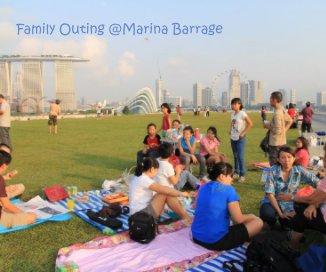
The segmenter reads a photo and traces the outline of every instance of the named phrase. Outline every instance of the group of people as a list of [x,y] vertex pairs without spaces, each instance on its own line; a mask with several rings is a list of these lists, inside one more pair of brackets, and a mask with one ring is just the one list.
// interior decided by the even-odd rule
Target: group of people
[[[157,141],[153,147],[144,141],[146,152],[140,151],[142,156],[138,161],[135,179],[131,181],[130,196],[131,214],[140,211],[147,212],[157,220],[166,205],[182,218],[189,216],[176,197],[190,195],[186,192],[180,191],[187,181],[193,188],[199,188],[194,219],[191,229],[193,242],[212,250],[224,250],[236,247],[259,233],[264,228],[269,230],[278,220],[282,227],[287,229],[291,247],[298,248],[299,243],[305,229],[311,228],[326,234],[326,178],[321,181],[316,176],[306,169],[309,160],[308,143],[304,137],[299,137],[296,142],[296,150],[286,146],[286,132],[292,124],[292,119],[281,105],[282,97],[281,92],[273,92],[270,97],[270,105],[275,109],[270,122],[265,121],[263,125],[269,132],[269,156],[270,168],[263,171],[261,180],[264,184],[265,197],[259,212],[259,217],[252,214],[246,215],[242,213],[239,203],[239,198],[236,191],[232,186],[233,180],[245,181],[245,174],[244,149],[246,141],[246,134],[253,124],[250,118],[242,109],[242,104],[240,98],[234,98],[231,102],[232,111],[230,126],[230,140],[234,158],[234,169],[227,161],[224,155],[218,151],[219,141],[215,127],[208,127],[206,135],[199,141],[200,145],[199,152],[195,152],[197,142],[193,130],[189,125],[184,127],[181,134],[177,136],[177,144],[171,144],[166,140],[169,128],[175,129],[180,133],[180,122],[171,122],[169,105],[162,104],[162,111],[164,115],[161,128],[163,139],[156,133],[156,127],[153,123],[149,124],[147,137],[156,137]],[[301,183],[306,183],[316,188],[311,196],[299,197],[296,194]],[[199,164],[200,168],[198,180],[190,172],[189,164]],[[180,155],[181,164],[174,167],[169,163],[169,159],[176,154]],[[199,181],[204,179],[206,184],[202,185]],[[326,165],[326,145],[324,161]],[[299,203],[312,204],[304,206]],[[229,225],[232,217],[234,223]],[[155,147],[156,151],[148,152]]]

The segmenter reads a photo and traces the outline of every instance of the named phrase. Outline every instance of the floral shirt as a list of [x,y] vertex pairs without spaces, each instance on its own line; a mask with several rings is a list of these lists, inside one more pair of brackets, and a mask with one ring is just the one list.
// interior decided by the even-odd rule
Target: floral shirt
[[[293,166],[290,173],[287,181],[283,180],[281,165],[274,165],[269,169],[264,171],[261,178],[261,182],[265,182],[265,193],[272,193],[276,199],[279,193],[290,193],[294,196],[296,193],[301,182],[307,183],[315,187],[316,187],[319,180],[317,177],[303,167],[301,166]],[[286,202],[282,202],[278,201],[278,204],[283,212],[290,212],[294,210],[293,205],[293,201]]]
[[[320,186],[319,184],[318,189],[324,192],[325,194],[326,192],[326,177],[324,177],[322,181],[321,179]],[[326,223],[326,201],[324,201],[321,205],[321,207],[320,208],[324,218],[324,222]]]

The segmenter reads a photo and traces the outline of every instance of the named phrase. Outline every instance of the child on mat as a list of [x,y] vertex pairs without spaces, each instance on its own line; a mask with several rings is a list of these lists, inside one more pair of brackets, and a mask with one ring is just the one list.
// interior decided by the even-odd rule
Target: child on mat
[[197,164],[201,165],[200,166],[200,170],[199,177],[200,179],[205,177],[206,173],[205,164],[205,159],[199,154],[195,152],[196,148],[196,138],[193,136],[194,132],[191,126],[186,126],[183,130],[183,137],[180,138],[178,143],[178,147],[180,151],[180,158],[182,162],[185,166],[185,170],[189,171],[190,169],[190,163]]
[[166,137],[167,133],[167,130],[171,128],[171,120],[170,116],[171,112],[171,109],[168,103],[164,103],[161,105],[161,109],[162,111],[164,116],[162,120],[162,124],[160,130],[161,132],[162,130],[162,136],[165,137]]
[[[0,205],[1,203],[0,210],[0,224],[4,226],[5,228],[9,228],[18,226],[22,226],[34,223],[36,220],[36,215],[32,213],[25,213],[18,208],[12,203],[10,201],[8,196],[6,192],[6,188],[4,178],[0,176]],[[11,161],[11,155],[8,153],[0,150],[0,175],[1,175],[6,172],[7,168]]]
[[152,157],[156,158],[158,156],[157,153],[158,148],[161,142],[161,137],[156,132],[156,125],[153,123],[151,123],[147,125],[147,134],[144,139],[143,142],[144,146],[143,150],[138,151],[137,154],[137,164],[141,163],[144,157]]
[[178,120],[176,119],[172,121],[172,129],[176,132],[172,134],[172,138],[176,141],[178,141],[178,139],[182,137],[182,133],[181,122]]
[[216,128],[211,126],[207,130],[207,136],[202,138],[200,141],[200,149],[199,154],[205,158],[207,164],[211,164],[221,162],[226,162],[226,156],[222,153],[218,151],[218,148],[220,144],[220,140],[217,136],[217,132]]
[[[14,184],[12,185],[7,185],[6,188],[6,192],[9,199],[22,195],[25,190],[25,186],[22,184]],[[8,173],[4,175],[3,174],[3,179],[6,180],[10,180],[18,173],[17,170],[13,170]],[[9,146],[3,143],[1,143],[0,146],[0,150],[1,150],[8,153],[9,154],[11,154],[11,150]]]
[[174,187],[180,191],[188,181],[193,189],[197,187],[200,182],[196,177],[186,170],[183,171],[184,167],[183,165],[177,165],[174,170],[172,165],[169,161],[169,157],[173,154],[173,146],[168,143],[162,143],[159,148],[158,151],[160,158],[158,159],[159,165],[158,173],[154,179],[161,185],[166,186],[173,188]]
[[157,174],[159,163],[155,158],[145,158],[142,163],[138,165],[135,171],[135,176],[130,183],[129,199],[130,205],[130,213],[131,215],[137,212],[142,211],[154,217],[155,221],[158,221],[160,215],[164,208],[165,204],[177,215],[183,219],[188,217],[187,213],[180,203],[177,197],[179,196],[184,197],[189,197],[188,192],[181,192],[172,188],[158,184],[153,179]]
[[[214,165],[209,172],[209,177],[211,181],[201,187],[199,191],[194,220],[191,229],[194,242],[210,250],[226,250],[237,247],[257,234],[262,230],[263,224],[262,220],[253,214],[247,215],[242,214],[239,203],[239,198],[235,189],[231,186],[233,181],[232,174],[232,166],[227,163],[221,162]],[[230,216],[235,221],[235,225],[230,226]]]
[[298,137],[296,141],[296,148],[295,152],[296,158],[296,163],[297,165],[301,165],[306,168],[307,168],[309,162],[309,158],[308,143],[307,139],[303,137]]

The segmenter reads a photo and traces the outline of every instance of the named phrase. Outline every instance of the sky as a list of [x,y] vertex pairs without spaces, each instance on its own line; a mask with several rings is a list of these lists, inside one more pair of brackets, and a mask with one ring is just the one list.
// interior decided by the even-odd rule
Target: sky
[[[214,94],[219,98],[222,91],[228,90],[228,74],[232,68],[240,71],[242,80],[263,80],[265,97],[275,90],[295,88],[298,100],[315,100],[317,92],[326,91],[325,69],[326,63],[326,2],[322,0],[311,1],[293,0],[261,1],[257,0],[245,1],[235,0],[215,1],[173,0],[161,1],[129,0],[121,1],[69,0],[43,1],[33,0],[28,1],[2,0],[0,6],[0,54],[40,55],[45,54],[66,54],[89,59],[89,63],[74,63],[74,74],[77,99],[83,97],[88,101],[119,101],[131,96],[144,87],[151,88],[155,96],[155,80],[161,76],[164,88],[169,89],[171,95],[180,95],[184,98],[192,99],[193,83],[201,82],[204,87],[213,87]],[[47,62],[44,66],[44,81],[45,95],[50,99],[55,98],[55,77],[53,64]],[[34,25],[54,25],[54,32],[28,33],[28,28]],[[72,33],[72,28],[81,30],[86,24],[95,26],[97,33]],[[204,26],[219,26],[212,36],[202,33]],[[114,26],[122,27],[127,26],[126,32],[113,36]],[[161,33],[149,33],[149,28],[154,25],[161,27]],[[129,29],[133,23],[140,29],[140,33],[133,34]],[[190,33],[190,26],[200,26],[199,33]],[[100,25],[105,25],[101,36],[99,30]],[[178,25],[184,29],[184,33],[179,33]],[[16,64],[15,69],[20,69]]]

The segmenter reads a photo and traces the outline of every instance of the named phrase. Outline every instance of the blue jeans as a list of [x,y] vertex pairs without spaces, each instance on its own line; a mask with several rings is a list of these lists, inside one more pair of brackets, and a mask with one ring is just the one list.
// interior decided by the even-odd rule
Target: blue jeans
[[157,152],[149,149],[145,155],[143,152],[143,150],[138,151],[137,154],[137,165],[141,163],[145,157],[150,157],[157,158],[158,156]]
[[231,145],[233,153],[234,159],[234,171],[235,173],[240,175],[241,176],[245,176],[246,169],[245,165],[244,156],[244,151],[246,142],[246,138],[245,136],[236,141],[232,140],[231,141]]
[[260,208],[260,218],[269,225],[272,226],[277,222],[277,220],[279,221],[280,225],[285,227],[289,225],[290,220],[285,218],[279,218],[273,206],[269,203],[263,203]]
[[[199,154],[195,153],[196,154],[192,154],[197,158],[200,169],[199,177],[201,178],[205,177],[206,173],[206,162],[204,157]],[[190,171],[190,165],[192,162],[192,160],[190,156],[185,156],[181,155],[180,158],[181,162],[185,165],[185,170]]]
[[182,171],[181,173],[177,184],[175,185],[176,189],[181,190],[188,181],[189,183],[193,189],[196,189],[197,184],[201,183],[200,182],[200,180],[196,178],[193,174],[186,170]]

